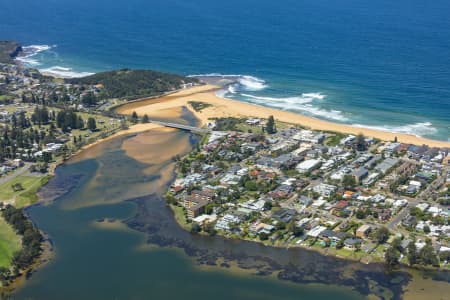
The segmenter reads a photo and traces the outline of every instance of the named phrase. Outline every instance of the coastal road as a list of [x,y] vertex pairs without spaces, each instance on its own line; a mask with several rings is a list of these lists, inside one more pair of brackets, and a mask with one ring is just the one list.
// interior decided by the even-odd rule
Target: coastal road
[[5,176],[0,177],[0,185],[1,185],[23,174],[27,171],[28,171],[31,164],[29,163],[25,163],[25,165],[19,169],[14,171],[12,174]]

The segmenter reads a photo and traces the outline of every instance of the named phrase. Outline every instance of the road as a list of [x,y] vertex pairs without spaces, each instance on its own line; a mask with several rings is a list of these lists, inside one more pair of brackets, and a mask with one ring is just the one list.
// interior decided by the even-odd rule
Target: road
[[31,164],[29,163],[25,163],[25,165],[19,169],[15,170],[13,173],[6,176],[4,176],[0,177],[0,185],[1,185],[23,174],[27,171],[28,171]]
[[391,230],[395,228],[409,213],[410,209],[417,206],[421,202],[428,200],[430,194],[437,190],[439,186],[445,183],[446,178],[448,170],[444,170],[441,176],[440,176],[434,181],[427,186],[427,188],[417,195],[416,198],[412,198],[403,196],[401,197],[408,200],[408,204],[395,216],[387,226]]

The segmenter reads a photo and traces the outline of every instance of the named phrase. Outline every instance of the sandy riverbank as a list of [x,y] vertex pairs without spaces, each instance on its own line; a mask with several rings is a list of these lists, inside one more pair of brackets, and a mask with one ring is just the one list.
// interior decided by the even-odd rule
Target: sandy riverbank
[[[169,95],[158,98],[141,101],[119,107],[116,112],[123,114],[131,114],[134,110],[141,116],[146,114],[150,117],[165,114],[176,108],[183,106],[188,107],[201,122],[203,125],[207,124],[209,119],[223,117],[249,117],[266,118],[272,114],[277,120],[288,123],[301,125],[316,130],[332,131],[351,134],[355,135],[361,133],[368,136],[387,141],[392,141],[397,137],[398,141],[410,144],[422,145],[425,144],[431,147],[450,147],[450,142],[433,140],[412,135],[364,128],[354,127],[350,125],[335,123],[314,118],[295,113],[229,99],[221,98],[216,95],[216,91],[221,87],[210,85],[204,85],[191,88]],[[188,104],[189,101],[200,101],[212,105],[199,112],[194,111]]]

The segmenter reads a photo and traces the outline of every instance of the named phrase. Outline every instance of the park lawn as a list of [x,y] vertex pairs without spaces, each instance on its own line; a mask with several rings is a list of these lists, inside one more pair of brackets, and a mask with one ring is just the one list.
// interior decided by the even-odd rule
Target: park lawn
[[[48,176],[31,176],[21,175],[1,185],[0,186],[0,201],[4,201],[8,202],[15,198],[14,206],[18,208],[30,205],[36,202],[38,199],[37,193],[40,188],[47,183],[50,177]],[[19,183],[23,186],[23,190],[14,192],[11,185]]]
[[0,216],[0,267],[5,267],[9,268],[11,266],[12,258],[15,252],[19,251],[21,248],[21,239],[15,232],[11,226]]
[[340,249],[336,249],[336,254],[344,258],[347,258],[356,260],[360,260],[363,256],[368,255],[361,251],[355,251],[343,248]]
[[170,205],[171,208],[174,214],[174,216],[178,224],[183,228],[188,231],[192,230],[191,229],[191,224],[186,222],[188,221],[187,220],[185,215],[184,208],[176,205]]
[[342,135],[336,134],[329,137],[325,140],[324,144],[328,146],[335,146],[339,145],[341,140],[343,137]]

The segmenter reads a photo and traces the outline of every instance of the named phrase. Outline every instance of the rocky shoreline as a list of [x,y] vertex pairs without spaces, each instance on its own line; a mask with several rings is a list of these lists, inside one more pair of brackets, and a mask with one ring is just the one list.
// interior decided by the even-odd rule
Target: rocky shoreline
[[18,43],[14,41],[0,41],[0,63],[5,63],[9,64],[14,63],[14,59],[18,56],[20,55],[20,54],[23,50],[22,46]]

